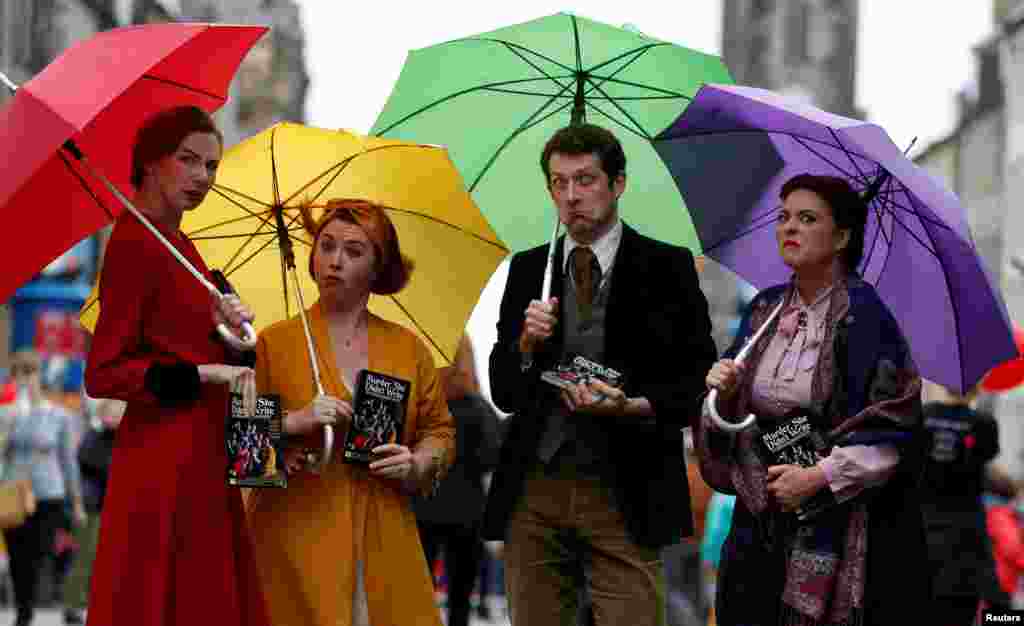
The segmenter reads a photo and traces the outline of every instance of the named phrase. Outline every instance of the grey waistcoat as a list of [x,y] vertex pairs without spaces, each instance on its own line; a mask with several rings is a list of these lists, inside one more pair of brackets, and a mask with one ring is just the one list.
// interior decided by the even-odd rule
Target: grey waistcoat
[[[607,467],[611,442],[598,417],[585,415],[570,415],[559,397],[557,404],[549,409],[546,427],[538,447],[538,456],[546,465],[566,464],[589,473],[600,473],[601,469]],[[577,306],[576,289],[574,282],[568,272],[563,278],[564,283],[562,307],[565,326],[563,330],[564,341],[560,355],[563,363],[578,355],[603,364],[605,339],[605,322],[609,287],[613,278],[611,268],[595,294],[590,321],[583,322],[580,318]]]

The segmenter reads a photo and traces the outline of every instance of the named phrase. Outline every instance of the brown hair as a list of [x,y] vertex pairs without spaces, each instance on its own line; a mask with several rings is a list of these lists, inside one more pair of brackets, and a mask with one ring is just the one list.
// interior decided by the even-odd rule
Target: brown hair
[[609,180],[609,187],[613,186],[616,178],[621,175],[625,175],[626,167],[626,157],[621,144],[612,132],[600,126],[586,123],[564,127],[555,132],[545,145],[540,158],[540,163],[545,179],[545,184],[550,186],[550,160],[552,153],[557,153],[575,156],[589,154],[594,154],[598,159]]
[[791,193],[799,189],[811,191],[820,196],[831,209],[833,219],[839,230],[850,230],[850,237],[846,247],[839,253],[847,273],[855,273],[863,255],[864,239],[868,209],[861,197],[845,179],[837,177],[800,174],[788,180],[783,186],[780,193],[780,199],[784,202]]
[[305,228],[313,238],[313,250],[309,257],[309,274],[315,279],[313,260],[318,240],[325,226],[333,220],[338,220],[359,226],[367,235],[374,247],[376,258],[375,270],[376,276],[369,289],[372,293],[380,295],[392,295],[402,290],[408,282],[414,266],[412,261],[401,253],[396,229],[386,212],[388,208],[363,199],[332,199],[323,204],[324,212],[318,221],[313,220],[311,210],[314,205],[307,205],[300,208]]
[[149,118],[137,133],[132,152],[132,165],[130,183],[137,189],[141,189],[147,165],[176,152],[186,137],[193,133],[214,133],[223,148],[223,136],[208,113],[195,106],[180,106],[163,111]]

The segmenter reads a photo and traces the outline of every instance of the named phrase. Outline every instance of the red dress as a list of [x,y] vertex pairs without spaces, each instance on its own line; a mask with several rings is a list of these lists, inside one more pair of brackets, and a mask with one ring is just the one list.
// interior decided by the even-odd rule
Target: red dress
[[[127,400],[127,409],[117,433],[88,605],[89,626],[193,626],[201,623],[222,626],[263,626],[268,625],[239,490],[225,485],[226,452],[224,439],[228,389],[222,385],[202,385],[200,400],[172,409],[162,407],[144,384],[147,368],[154,363],[225,363],[226,348],[214,338],[209,294],[135,218],[127,213],[117,221],[106,250],[100,286],[101,309],[88,359],[85,384],[91,396]],[[209,279],[209,272],[191,241],[171,235],[167,238]]]

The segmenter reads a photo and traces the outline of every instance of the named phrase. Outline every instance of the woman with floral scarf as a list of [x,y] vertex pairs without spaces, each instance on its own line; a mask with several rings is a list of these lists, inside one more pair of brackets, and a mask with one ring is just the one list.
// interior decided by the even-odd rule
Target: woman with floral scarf
[[[783,185],[776,229],[780,255],[794,273],[792,281],[760,292],[742,321],[735,344],[707,375],[707,386],[718,390],[717,411],[723,415],[758,414],[757,425],[734,434],[716,429],[709,416],[707,402],[696,430],[701,473],[715,490],[737,495],[732,527],[723,547],[717,588],[716,611],[719,626],[813,626],[894,624],[927,608],[930,580],[917,486],[921,468],[920,380],[901,330],[875,290],[855,273],[863,252],[867,207],[845,180],[804,174]],[[802,463],[773,448],[782,436],[809,425]],[[784,308],[741,365],[731,359],[781,301]]]

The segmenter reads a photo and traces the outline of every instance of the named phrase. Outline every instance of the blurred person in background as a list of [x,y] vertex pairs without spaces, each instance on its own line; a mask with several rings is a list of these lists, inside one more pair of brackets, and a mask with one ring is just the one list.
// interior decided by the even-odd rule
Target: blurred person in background
[[30,481],[37,503],[36,510],[21,526],[5,530],[4,539],[8,549],[17,615],[15,626],[31,625],[36,604],[40,570],[44,561],[54,550],[56,533],[64,518],[65,500],[70,501],[75,525],[84,525],[86,517],[79,473],[74,450],[74,419],[68,411],[46,399],[43,392],[41,372],[42,360],[37,352],[30,350],[18,350],[11,355],[10,373],[17,386],[17,400],[4,411],[3,428],[6,434],[2,480],[26,479]]
[[930,382],[925,389],[929,400],[923,407],[927,436],[925,470],[921,496],[931,566],[934,577],[931,624],[965,625],[973,623],[981,601],[990,606],[1007,606],[1009,598],[999,589],[981,498],[985,483],[986,467],[999,452],[998,427],[993,416],[973,410],[971,406],[977,394],[976,388],[963,395]]
[[87,605],[90,579],[99,534],[100,516],[111,461],[116,430],[126,407],[126,402],[112,399],[102,399],[95,403],[95,408],[89,412],[85,433],[79,447],[77,457],[82,481],[83,497],[87,518],[86,524],[78,529],[74,538],[78,548],[72,569],[63,589],[64,624],[84,624],[83,613]]
[[987,529],[992,542],[999,584],[1002,590],[1010,596],[1012,608],[1018,610],[1024,609],[1024,534],[1024,493],[1018,492],[1017,496],[1005,504],[999,504],[990,508],[987,513]]
[[666,594],[668,626],[705,625],[709,612],[709,602],[704,593],[704,586],[701,568],[700,546],[705,530],[705,518],[712,491],[700,474],[698,461],[694,452],[692,435],[688,429],[684,436],[686,470],[690,493],[690,506],[693,516],[693,535],[682,539],[680,543],[665,547],[662,552],[666,575]]
[[[440,484],[436,496],[426,499],[420,497],[414,498],[414,508],[427,562],[432,566],[443,547],[445,574],[447,581],[448,626],[468,626],[471,606],[471,597],[484,554],[484,546],[479,534],[479,526],[486,496],[484,478],[496,466],[499,447],[499,417],[482,395],[475,369],[474,353],[468,337],[464,335],[452,366],[441,371],[441,378],[446,394],[449,409],[456,426],[456,459],[448,474]],[[480,605],[485,603],[487,589],[481,586]]]
[[730,530],[733,510],[735,504],[736,496],[713,491],[707,508],[701,544],[701,557],[706,600],[711,606],[709,610],[708,621],[709,626],[715,623],[714,606],[718,571],[723,543]]

